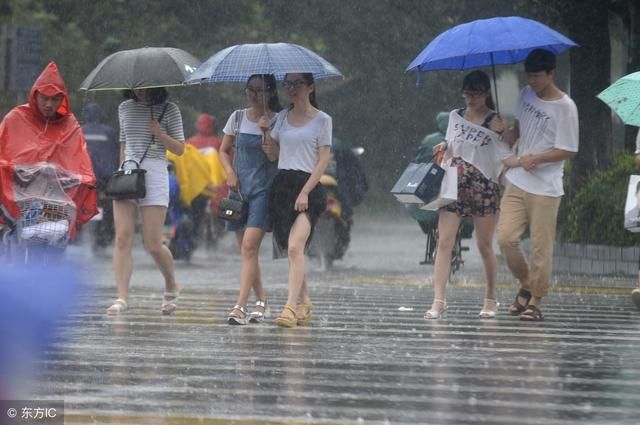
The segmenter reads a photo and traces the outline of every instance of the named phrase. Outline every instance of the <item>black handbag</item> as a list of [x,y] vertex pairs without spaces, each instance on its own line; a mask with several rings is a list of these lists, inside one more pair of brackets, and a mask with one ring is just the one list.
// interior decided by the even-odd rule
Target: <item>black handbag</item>
[[[105,190],[106,196],[116,200],[133,199],[140,199],[146,197],[146,189],[145,178],[146,170],[140,168],[139,163],[134,160],[125,160],[120,166],[120,168],[113,173],[107,182]],[[132,169],[123,169],[126,162],[131,162],[135,164],[136,168]]]
[[248,212],[248,203],[243,198],[240,192],[238,190],[239,199],[234,199],[231,192],[229,196],[222,199],[219,204],[219,209],[218,218],[232,222],[238,223],[242,223],[246,221]]
[[[105,191],[105,195],[110,198],[117,200],[136,199],[146,198],[146,182],[145,177],[146,171],[139,166],[145,158],[151,145],[154,143],[154,137],[152,136],[151,140],[139,162],[131,159],[123,161],[120,166],[109,178],[106,184]],[[127,162],[131,162],[135,164],[137,168],[124,170],[124,166]],[[159,123],[166,112],[167,104],[166,102],[158,119]],[[151,108],[151,117],[153,120],[153,111]]]

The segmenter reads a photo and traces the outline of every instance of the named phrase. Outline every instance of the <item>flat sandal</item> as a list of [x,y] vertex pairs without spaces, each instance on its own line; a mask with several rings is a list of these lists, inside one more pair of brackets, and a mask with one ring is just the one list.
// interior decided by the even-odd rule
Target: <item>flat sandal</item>
[[526,309],[520,316],[520,321],[544,321],[544,316],[539,308],[535,305],[529,304]]
[[[528,289],[520,288],[517,294],[513,303],[509,308],[509,314],[516,316],[522,314],[526,309],[529,303],[532,296],[531,292]],[[524,305],[519,303],[518,300],[519,297],[523,298],[526,300]]]

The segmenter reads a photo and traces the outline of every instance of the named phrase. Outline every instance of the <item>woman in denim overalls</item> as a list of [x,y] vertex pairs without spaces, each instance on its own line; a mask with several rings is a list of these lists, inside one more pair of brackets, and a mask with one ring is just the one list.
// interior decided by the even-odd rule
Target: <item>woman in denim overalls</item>
[[[246,221],[241,223],[227,222],[226,230],[235,231],[242,256],[242,268],[240,276],[240,291],[236,304],[228,315],[227,320],[229,324],[244,325],[250,322],[259,322],[264,319],[266,311],[266,295],[262,284],[258,259],[260,245],[265,233],[271,230],[271,222],[268,205],[271,185],[277,171],[277,155],[263,143],[263,132],[270,127],[276,112],[281,111],[276,89],[276,81],[274,75],[253,75],[247,80],[245,91],[250,108],[235,111],[230,117],[223,130],[224,135],[221,147],[220,158],[227,173],[227,183],[231,190],[240,193],[249,206]],[[252,287],[257,298],[255,311],[249,314],[246,305]],[[233,162],[231,164],[231,150],[235,148]]]

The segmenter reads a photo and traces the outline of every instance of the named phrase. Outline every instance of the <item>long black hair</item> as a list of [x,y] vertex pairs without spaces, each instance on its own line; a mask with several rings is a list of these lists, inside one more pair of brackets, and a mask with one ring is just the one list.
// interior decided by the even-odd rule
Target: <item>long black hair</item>
[[[160,104],[165,102],[168,97],[168,91],[163,87],[158,87],[154,88],[148,88],[146,95],[146,105],[155,105]],[[133,90],[129,89],[123,91],[123,97],[126,99],[132,99],[137,102],[139,101],[135,95]]]
[[463,91],[467,91],[482,92],[487,94],[485,103],[488,108],[495,111],[495,106],[494,102],[492,98],[491,89],[491,85],[490,80],[488,76],[485,72],[479,70],[475,70],[466,75],[463,81],[462,88]]
[[279,101],[277,89],[277,84],[275,76],[271,74],[254,74],[249,77],[247,81],[247,85],[254,78],[261,78],[267,91],[269,92],[269,96],[268,107],[270,111],[278,112],[283,109]]
[[[314,83],[314,78],[312,73],[301,73],[302,78],[305,82],[307,86],[313,85]],[[316,94],[315,87],[314,89],[309,95],[309,100],[312,106],[313,106],[318,109],[319,109],[318,104],[316,98]],[[290,104],[289,109],[293,108],[293,104]],[[286,79],[289,74],[285,74],[285,81]]]

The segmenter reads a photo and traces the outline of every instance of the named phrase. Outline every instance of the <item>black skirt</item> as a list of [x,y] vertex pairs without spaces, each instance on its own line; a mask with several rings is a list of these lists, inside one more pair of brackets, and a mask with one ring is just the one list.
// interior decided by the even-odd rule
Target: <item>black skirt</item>
[[298,215],[302,213],[307,214],[311,224],[311,233],[306,245],[307,249],[313,233],[313,229],[321,214],[325,211],[327,199],[325,190],[320,183],[310,192],[308,198],[309,204],[307,210],[303,212],[295,211],[295,201],[309,178],[310,174],[302,171],[294,170],[280,170],[275,178],[271,189],[269,206],[273,227],[274,258],[286,258],[288,254],[288,240],[290,231]]

